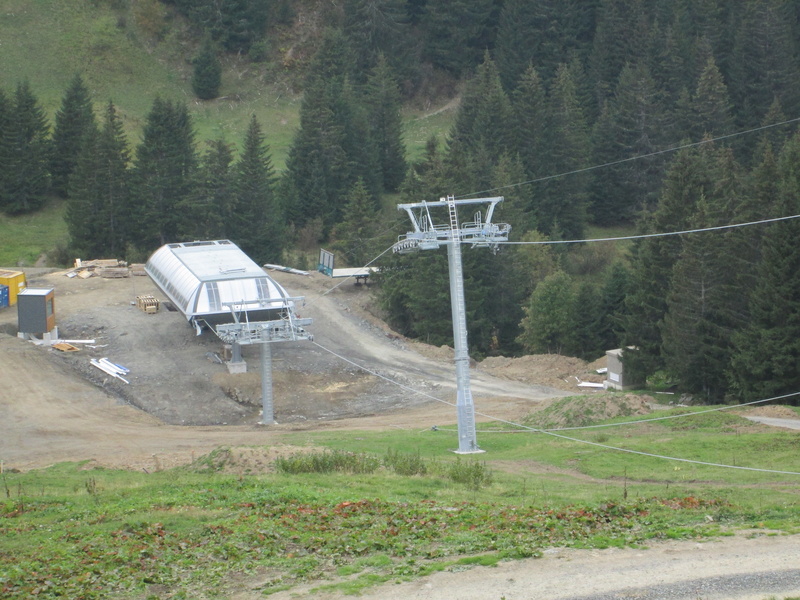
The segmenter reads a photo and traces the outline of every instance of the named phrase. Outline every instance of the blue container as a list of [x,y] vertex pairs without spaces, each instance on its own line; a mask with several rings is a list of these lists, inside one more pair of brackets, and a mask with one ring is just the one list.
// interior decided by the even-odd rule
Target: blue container
[[5,285],[0,284],[0,308],[4,308],[9,306],[9,287]]

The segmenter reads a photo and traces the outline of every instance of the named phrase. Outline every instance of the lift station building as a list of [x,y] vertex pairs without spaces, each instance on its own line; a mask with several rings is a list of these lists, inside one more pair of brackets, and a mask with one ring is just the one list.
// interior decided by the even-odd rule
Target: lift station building
[[146,272],[162,292],[198,331],[203,325],[215,329],[217,325],[235,322],[269,321],[280,319],[284,311],[293,305],[286,290],[271,278],[235,244],[227,240],[217,240],[167,244],[161,247],[150,257],[145,266]]

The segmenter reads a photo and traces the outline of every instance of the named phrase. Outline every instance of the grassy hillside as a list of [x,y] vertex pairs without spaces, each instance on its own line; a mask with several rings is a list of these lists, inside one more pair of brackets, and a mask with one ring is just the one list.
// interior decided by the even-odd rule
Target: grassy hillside
[[[454,457],[455,431],[447,426],[439,431],[337,432],[281,434],[273,448],[222,448],[184,468],[146,473],[93,468],[88,464],[63,464],[30,473],[6,472],[0,479],[0,593],[4,598],[55,597],[231,597],[255,584],[264,596],[323,578],[329,590],[353,594],[382,582],[408,580],[438,571],[539,555],[550,546],[597,548],[643,546],[656,539],[705,539],[746,529],[752,536],[799,532],[797,475],[737,470],[637,456],[534,433],[511,435],[494,427],[480,433],[484,456]],[[572,431],[571,438],[704,461],[798,472],[797,436],[753,425],[736,415],[716,413],[601,430]],[[283,455],[258,469],[259,457],[278,451]]]
[[[255,114],[262,124],[277,169],[283,169],[287,152],[298,123],[299,98],[288,81],[299,73],[289,74],[283,64],[246,62],[230,56],[225,58],[221,98],[210,101],[197,101],[191,90],[192,59],[198,44],[183,22],[156,0],[143,0],[133,3],[111,0],[88,2],[69,0],[5,0],[0,15],[0,87],[10,93],[19,81],[28,79],[33,90],[51,117],[59,108],[67,85],[76,72],[81,73],[99,109],[111,99],[120,109],[132,147],[138,143],[143,120],[157,95],[186,102],[194,118],[199,142],[221,136],[231,143],[240,144],[251,115]],[[453,110],[438,111],[429,119],[417,113],[409,113],[409,133],[406,137],[412,155],[418,155],[430,134],[446,131],[452,120]],[[314,2],[298,3],[297,10],[314,10]],[[308,37],[307,31],[287,32],[290,45],[292,35]],[[305,39],[306,51],[313,50],[313,43]]]
[[68,236],[66,224],[63,218],[64,210],[64,203],[55,201],[49,204],[43,209],[33,214],[11,217],[0,213],[0,268],[10,268],[20,266],[34,266],[41,255],[49,252],[58,245],[66,243]]

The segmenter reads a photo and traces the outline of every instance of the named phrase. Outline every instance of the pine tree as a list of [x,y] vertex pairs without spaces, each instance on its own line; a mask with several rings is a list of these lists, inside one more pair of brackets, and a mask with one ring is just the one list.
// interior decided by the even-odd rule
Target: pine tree
[[484,51],[492,46],[490,23],[493,11],[493,0],[428,0],[426,5],[424,55],[436,66],[458,76],[462,75],[479,62]]
[[377,232],[377,213],[374,199],[370,194],[363,181],[359,179],[351,190],[344,212],[342,222],[336,226],[334,236],[336,240],[334,248],[343,254],[347,263],[358,267],[366,265],[373,257],[373,248],[372,239]]
[[184,225],[184,237],[194,239],[230,239],[236,229],[235,223],[237,219],[237,200],[234,188],[234,176],[233,167],[234,157],[231,145],[222,138],[207,142],[207,151],[203,154],[198,172],[198,183],[190,203],[186,208],[194,217]]
[[145,123],[142,142],[137,148],[133,175],[136,199],[133,221],[136,225],[136,245],[142,250],[151,250],[159,246],[178,239],[183,220],[193,218],[181,212],[179,207],[184,206],[191,198],[197,164],[194,142],[194,133],[191,118],[185,105],[156,97]]
[[494,63],[487,53],[482,64],[478,67],[475,77],[470,80],[464,92],[455,121],[449,135],[449,160],[455,164],[462,160],[466,165],[474,158],[480,158],[476,162],[478,166],[483,165],[486,176],[507,149],[510,141],[511,121],[511,104],[503,89]]
[[283,218],[274,192],[275,178],[268,147],[265,143],[261,127],[257,119],[253,116],[248,127],[241,154],[235,166],[236,216],[236,229],[233,236],[244,252],[259,263],[276,261],[280,259],[283,247]]
[[[559,175],[577,170],[588,165],[591,147],[589,133],[584,110],[580,103],[575,82],[582,76],[569,66],[561,65],[548,98],[548,128],[547,139],[553,140],[546,157],[546,174]],[[559,177],[537,184],[535,195],[537,223],[543,232],[553,237],[557,236],[563,239],[580,239],[585,228],[589,178],[586,174],[578,173]]]
[[[343,7],[344,14],[343,25],[344,32],[353,50],[355,58],[355,72],[359,78],[363,77],[378,66],[380,59],[391,64],[391,70],[403,80],[409,80],[413,77],[415,69],[413,51],[413,42],[404,0],[345,0]],[[359,83],[364,83],[364,79],[357,79]]]
[[738,126],[743,127],[753,127],[758,125],[776,96],[788,114],[797,114],[800,109],[800,69],[795,60],[786,59],[797,55],[792,33],[790,9],[787,3],[776,0],[744,2],[729,66],[731,96],[736,109]]
[[[800,389],[800,311],[796,310],[800,294],[800,250],[796,242],[800,233],[800,222],[795,219],[770,224],[763,237],[762,259],[759,266],[755,292],[750,297],[750,321],[734,338],[734,348],[730,372],[730,378],[740,398],[744,400],[764,399],[777,395],[794,392]],[[791,215],[800,213],[800,136],[795,135],[784,147],[779,160],[779,193],[776,208],[779,215]]]
[[630,275],[628,269],[618,260],[610,268],[606,274],[600,296],[600,320],[598,333],[599,339],[599,347],[603,350],[615,349],[621,346],[623,331],[623,323],[628,313],[625,301],[630,288]]
[[211,38],[207,37],[203,43],[198,54],[194,59],[194,66],[192,78],[192,88],[196,96],[202,100],[208,100],[218,97],[221,84],[222,72],[222,67]]
[[698,139],[706,135],[711,136],[719,136],[733,132],[733,123],[732,106],[725,83],[713,57],[709,57],[707,64],[699,78],[693,100],[694,124],[692,133],[694,138]]
[[109,102],[103,117],[101,130],[93,122],[84,136],[76,164],[69,182],[66,218],[70,235],[70,246],[80,255],[91,257],[122,257],[131,238],[129,229],[131,221],[129,165],[130,157],[121,121],[113,104]]
[[0,156],[0,172],[4,173],[0,199],[0,209],[12,215],[34,212],[45,204],[50,185],[48,172],[50,153],[49,127],[44,111],[27,82],[18,83],[2,136],[2,152]]
[[55,124],[52,137],[52,156],[50,166],[52,191],[62,197],[66,197],[69,174],[74,170],[82,140],[87,130],[95,124],[95,118],[89,93],[80,75],[76,74],[69,86],[63,99],[60,110],[55,113]]
[[389,192],[397,192],[405,176],[407,168],[403,138],[403,124],[400,112],[401,104],[399,91],[392,74],[391,68],[384,57],[380,55],[376,66],[368,79],[365,97],[370,139],[378,155],[378,162],[383,189]]
[[4,211],[4,203],[6,196],[5,188],[6,182],[9,177],[7,170],[11,165],[5,157],[9,151],[8,140],[8,135],[10,131],[10,121],[12,113],[12,102],[1,87],[0,89],[0,211]]
[[[638,241],[632,248],[631,290],[626,299],[627,315],[624,321],[624,345],[635,348],[626,352],[626,368],[639,379],[651,375],[663,367],[661,325],[667,309],[666,298],[669,292],[673,268],[680,255],[681,242],[675,235],[661,238],[649,238]],[[711,149],[706,145],[699,150],[681,152],[676,156],[667,173],[659,202],[655,211],[644,219],[641,225],[644,233],[665,232],[689,228],[689,220],[700,197],[713,188]]]

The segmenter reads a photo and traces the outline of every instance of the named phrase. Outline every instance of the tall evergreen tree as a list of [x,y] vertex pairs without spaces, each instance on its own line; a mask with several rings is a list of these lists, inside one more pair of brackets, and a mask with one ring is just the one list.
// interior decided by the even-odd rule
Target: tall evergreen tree
[[4,172],[3,185],[0,189],[0,209],[9,214],[20,214],[32,212],[40,208],[45,204],[50,187],[49,176],[50,143],[49,128],[44,110],[27,82],[21,82],[17,86],[2,136],[2,146],[0,150],[0,172]]
[[237,209],[237,200],[234,187],[234,171],[233,167],[234,157],[230,144],[221,138],[209,142],[201,160],[198,176],[198,182],[187,210],[191,212],[193,218],[184,224],[184,237],[195,239],[227,239],[232,237],[236,231]]
[[797,54],[796,42],[791,31],[792,20],[791,7],[781,0],[762,0],[742,3],[742,11],[729,66],[731,96],[737,111],[737,124],[741,127],[753,127],[758,125],[776,96],[788,114],[797,114],[800,109],[800,69],[795,58]]
[[143,133],[143,140],[137,148],[133,176],[136,197],[134,215],[136,226],[135,244],[142,250],[149,250],[178,239],[182,220],[193,217],[180,212],[179,207],[184,206],[191,198],[197,164],[193,126],[187,107],[180,103],[156,98],[147,117]]
[[510,142],[511,120],[511,104],[500,82],[496,67],[487,52],[483,63],[478,67],[475,77],[470,80],[464,92],[455,121],[450,133],[449,147],[451,158],[468,158],[483,150],[490,164],[496,164],[502,154],[506,152]]
[[342,222],[336,226],[334,236],[336,240],[334,248],[342,252],[348,264],[360,267],[366,265],[369,260],[373,258],[373,250],[372,239],[377,232],[377,212],[374,200],[365,186],[363,180],[359,179],[351,190],[344,212]]
[[494,4],[493,0],[427,0],[426,6],[424,56],[436,66],[450,72],[456,76],[461,76],[478,64],[484,51],[492,47],[491,20],[493,16]]
[[[680,255],[681,242],[675,235],[666,237],[642,239],[635,244],[632,251],[631,290],[626,299],[627,315],[624,322],[624,346],[633,346],[634,350],[626,351],[626,368],[639,377],[650,375],[663,367],[661,325],[668,306],[666,302],[674,265]],[[689,228],[689,220],[700,197],[713,188],[711,148],[706,146],[698,150],[681,151],[675,158],[666,175],[663,190],[656,210],[644,219],[641,225],[645,233],[666,232]]]
[[565,175],[588,165],[591,147],[586,117],[577,92],[576,81],[582,76],[569,66],[563,64],[559,69],[548,97],[548,139],[553,141],[547,155],[546,165],[547,175],[560,176],[538,184],[535,193],[537,223],[543,232],[554,237],[580,239],[585,228],[589,178],[586,174],[579,173]]
[[84,136],[77,162],[69,181],[69,196],[66,215],[72,249],[85,256],[96,257],[104,256],[123,257],[130,239],[131,212],[130,199],[131,195],[129,165],[130,156],[121,121],[113,104],[109,102],[104,113],[100,129],[92,122]]
[[405,146],[403,142],[403,124],[400,112],[401,104],[399,90],[393,76],[390,65],[384,57],[380,54],[377,64],[368,78],[365,99],[370,139],[378,156],[378,163],[383,189],[396,193],[405,177],[407,166],[405,156]]
[[11,163],[5,158],[6,154],[9,150],[8,143],[8,135],[10,131],[10,121],[12,117],[12,103],[10,99],[2,88],[0,88],[0,211],[4,210],[4,200],[6,196],[4,191],[9,174],[6,170],[11,167]]
[[196,96],[202,100],[208,100],[218,97],[221,84],[222,72],[222,67],[217,55],[214,45],[210,37],[206,37],[197,55],[194,59],[194,65],[192,79],[192,88]]
[[283,218],[274,192],[275,178],[268,147],[265,143],[261,127],[257,119],[253,116],[248,127],[241,154],[235,166],[236,214],[236,230],[234,238],[245,253],[260,263],[279,260],[283,247]]
[[86,132],[95,122],[91,98],[81,76],[77,73],[73,78],[64,96],[60,110],[55,113],[55,124],[52,137],[52,154],[50,166],[52,191],[64,198],[67,193],[68,179],[75,166],[82,140]]
[[364,82],[364,77],[378,65],[380,56],[391,65],[392,71],[406,81],[412,79],[415,68],[411,61],[415,58],[412,53],[414,47],[404,0],[345,0],[343,5],[344,13],[344,32],[353,50],[355,58],[355,72],[360,84]]
[[693,100],[694,126],[692,131],[694,139],[699,139],[705,135],[718,136],[727,134],[733,131],[733,121],[732,106],[725,83],[713,57],[709,57],[707,64],[699,78]]
[[[774,396],[794,392],[800,389],[800,313],[797,309],[797,302],[800,297],[800,250],[796,242],[800,233],[800,222],[796,219],[770,224],[764,234],[762,257],[754,293],[750,297],[750,321],[734,338],[734,348],[729,375],[738,396],[744,400],[764,399]],[[800,213],[800,136],[795,135],[787,144],[781,154],[779,162],[779,194],[776,208],[779,214],[787,216]]]

